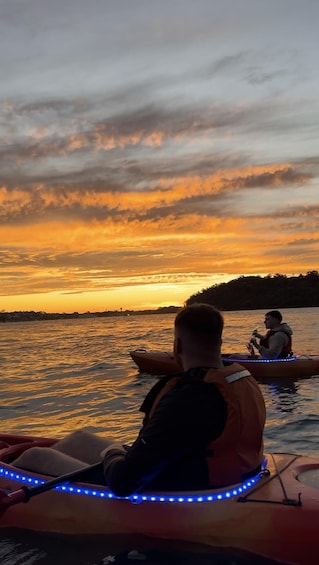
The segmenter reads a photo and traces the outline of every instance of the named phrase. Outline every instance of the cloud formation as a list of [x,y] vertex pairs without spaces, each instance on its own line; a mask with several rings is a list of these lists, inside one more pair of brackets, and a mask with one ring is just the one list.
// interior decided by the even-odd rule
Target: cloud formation
[[[288,14],[272,0],[258,11],[254,2],[245,0],[235,14],[229,11],[229,0],[218,6],[208,0],[185,1],[182,18],[176,2],[137,1],[144,10],[136,10],[128,0],[110,3],[71,1],[58,10],[47,0],[32,0],[22,15],[17,0],[3,2],[0,11],[0,41],[10,46],[0,64],[4,87],[0,95],[0,272],[3,307],[28,303],[36,310],[40,295],[55,293],[48,310],[66,309],[59,297],[109,293],[110,308],[122,305],[125,288],[156,289],[143,305],[170,304],[174,286],[179,303],[204,286],[244,274],[297,273],[317,269],[319,230],[317,130],[319,111],[318,83],[314,74],[317,3],[309,1],[302,5],[294,0]],[[143,308],[140,296],[131,290],[127,303],[129,307]],[[302,29],[302,40],[286,33],[286,29]],[[93,296],[90,309],[99,309],[102,300]]]

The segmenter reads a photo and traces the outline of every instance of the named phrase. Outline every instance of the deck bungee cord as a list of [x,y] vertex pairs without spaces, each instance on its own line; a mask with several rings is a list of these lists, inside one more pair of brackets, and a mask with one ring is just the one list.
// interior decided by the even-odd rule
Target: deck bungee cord
[[288,497],[284,483],[281,474],[293,464],[300,456],[298,455],[294,456],[281,470],[279,469],[275,458],[275,454],[271,453],[270,455],[274,464],[276,471],[277,472],[272,476],[267,468],[264,472],[264,475],[269,477],[263,484],[263,486],[277,478],[278,478],[281,487],[283,492],[284,497],[281,501],[268,499],[253,499],[249,497],[260,489],[260,486],[258,485],[252,490],[244,496],[239,498],[237,502],[252,502],[277,504],[281,504],[291,506],[302,506],[301,497],[301,493],[298,494],[298,499],[292,499]]

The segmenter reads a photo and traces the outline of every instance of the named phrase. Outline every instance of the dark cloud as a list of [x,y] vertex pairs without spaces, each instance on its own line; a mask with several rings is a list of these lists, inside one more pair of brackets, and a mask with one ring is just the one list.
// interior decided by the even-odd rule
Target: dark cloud
[[[33,123],[35,134],[21,136],[17,133],[12,135],[12,141],[0,149],[1,168],[0,181],[9,192],[20,191],[19,200],[12,205],[8,197],[0,215],[4,223],[23,223],[35,221],[36,216],[41,213],[43,219],[51,219],[58,215],[63,218],[96,219],[100,221],[111,215],[115,220],[128,213],[109,206],[89,206],[79,203],[69,204],[69,193],[83,195],[90,193],[113,193],[124,194],[132,191],[145,192],[172,190],[176,179],[198,177],[203,179],[220,171],[224,171],[225,176],[217,196],[212,184],[214,202],[227,200],[227,192],[243,189],[275,188],[308,183],[317,173],[318,156],[308,157],[307,162],[289,166],[260,174],[240,175],[227,179],[229,169],[236,167],[243,169],[251,164],[252,156],[240,146],[222,150],[217,144],[221,136],[246,130],[256,135],[256,131],[269,110],[268,106],[256,104],[251,107],[238,108],[224,104],[209,104],[201,108],[187,104],[175,110],[154,104],[130,111],[116,112],[108,119],[91,119],[89,112],[94,106],[94,102],[83,99],[71,101],[60,99],[25,105],[11,109],[3,127],[9,128],[15,114],[27,117],[26,124]],[[161,217],[171,212],[180,216],[183,209],[198,202],[198,213],[202,213],[199,203],[211,200],[211,194],[200,196],[191,195],[193,200],[155,208],[146,213],[146,217]],[[215,149],[210,152],[200,146],[201,139],[212,140],[216,137]],[[273,130],[279,129],[283,119],[278,115],[279,123],[275,122],[271,126]],[[45,194],[54,192],[54,197],[48,206]],[[54,113],[54,120],[43,119],[43,115]],[[24,191],[29,197],[25,203],[21,195]],[[39,117],[39,134],[36,127],[37,119],[34,115]],[[139,214],[132,212],[131,216],[138,218]],[[211,203],[208,211],[215,212]]]
[[319,244],[319,239],[307,238],[303,239],[298,239],[288,243],[288,246],[304,246],[308,247],[310,245],[314,245],[318,246]]
[[[300,189],[312,180],[314,173],[303,170],[303,163],[295,166],[273,168],[269,171],[252,174],[246,171],[234,173],[232,168],[238,163],[238,156],[234,161],[212,155],[205,158],[194,155],[191,159],[175,158],[171,162],[152,160],[142,166],[131,163],[123,164],[122,169],[112,168],[92,167],[79,172],[64,174],[58,173],[49,180],[39,175],[34,178],[35,183],[29,182],[23,186],[11,186],[12,199],[8,190],[7,203],[0,212],[0,217],[3,224],[21,225],[41,222],[58,220],[67,222],[73,220],[90,223],[94,221],[103,222],[111,218],[116,223],[124,220],[141,222],[166,218],[171,216],[178,218],[191,214],[210,216],[225,216],[231,214],[238,215],[238,198],[247,190],[253,191],[260,195],[260,189],[291,191],[292,186]],[[120,205],[122,196],[133,191],[149,194],[156,190],[163,194],[162,204],[149,204],[146,211]],[[172,192],[181,178],[192,183],[194,178],[198,184],[198,188],[192,192],[191,187],[187,196],[177,193],[175,198],[165,199],[165,192]],[[295,209],[284,207],[284,214],[307,213],[302,206]],[[105,195],[118,195],[113,204],[104,202]],[[250,216],[251,212],[244,209],[239,212],[242,217]],[[167,185],[165,189],[161,188],[164,180]],[[258,207],[254,215],[259,216]],[[90,202],[93,197],[95,202]],[[142,182],[144,187],[140,188]]]

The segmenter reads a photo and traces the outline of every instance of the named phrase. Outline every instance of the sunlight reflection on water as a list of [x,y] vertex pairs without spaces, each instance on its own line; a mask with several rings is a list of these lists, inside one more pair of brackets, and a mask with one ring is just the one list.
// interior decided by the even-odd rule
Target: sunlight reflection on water
[[[157,379],[140,373],[128,354],[131,349],[139,348],[172,350],[174,315],[151,315],[113,318],[104,318],[0,324],[0,355],[2,370],[0,412],[3,430],[7,433],[20,433],[61,437],[77,428],[88,427],[91,431],[109,435],[124,443],[131,443],[141,425],[142,416],[138,409],[146,393]],[[319,376],[306,379],[260,383],[267,407],[267,421],[265,431],[265,451],[286,451],[314,455],[318,455],[319,419]],[[0,539],[0,565],[51,565],[58,563],[62,565],[93,565],[97,553],[93,547],[87,549],[85,562],[83,552],[73,546],[73,560],[69,561],[70,542],[66,540],[51,544],[50,539],[44,536],[29,535],[30,548],[22,534],[11,534],[3,544],[3,534]],[[296,353],[318,354],[319,308],[283,310],[284,318],[294,329],[294,349]],[[253,329],[262,326],[264,311],[225,312],[224,352],[243,352]],[[108,544],[99,555],[101,560],[113,548]],[[187,561],[184,555],[185,563],[201,564],[199,559]],[[217,558],[210,561],[210,565],[222,562]],[[167,555],[162,565],[167,565],[170,559]],[[240,563],[225,559],[224,563]],[[40,558],[44,550],[45,559]]]

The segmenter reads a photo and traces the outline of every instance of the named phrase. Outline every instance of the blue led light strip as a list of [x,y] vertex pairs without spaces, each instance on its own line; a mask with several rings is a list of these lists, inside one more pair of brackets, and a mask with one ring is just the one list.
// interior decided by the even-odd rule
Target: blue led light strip
[[[262,471],[255,476],[233,487],[230,487],[224,490],[206,491],[201,494],[197,492],[193,494],[190,492],[184,493],[164,494],[138,494],[123,498],[137,504],[147,501],[149,502],[188,503],[198,503],[224,500],[233,498],[246,492],[258,482],[264,476]],[[64,483],[52,489],[63,492],[94,497],[108,499],[124,499],[121,497],[117,497],[110,491],[103,487],[97,486],[93,488],[89,486],[80,486],[70,483]],[[0,467],[0,476],[10,479],[31,487],[45,483],[45,481],[26,474],[22,474],[11,469]],[[266,467],[267,461],[265,459],[263,465],[263,471]]]
[[233,358],[231,356],[227,357],[222,357],[222,360],[225,361],[230,362],[234,361],[240,364],[241,361],[245,363],[255,363],[259,364],[266,363],[285,363],[294,361],[298,360],[298,357],[294,356],[286,358],[276,359],[266,359],[260,358],[256,359],[242,358],[244,359],[237,358]]

